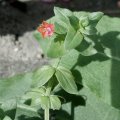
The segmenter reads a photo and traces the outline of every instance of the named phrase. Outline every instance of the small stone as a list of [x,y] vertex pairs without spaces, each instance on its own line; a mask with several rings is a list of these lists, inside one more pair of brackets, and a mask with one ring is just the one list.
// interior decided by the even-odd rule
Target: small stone
[[41,55],[39,54],[38,53],[36,57],[39,59],[41,59]]
[[14,47],[14,52],[18,52],[19,49],[16,47],[15,49]]

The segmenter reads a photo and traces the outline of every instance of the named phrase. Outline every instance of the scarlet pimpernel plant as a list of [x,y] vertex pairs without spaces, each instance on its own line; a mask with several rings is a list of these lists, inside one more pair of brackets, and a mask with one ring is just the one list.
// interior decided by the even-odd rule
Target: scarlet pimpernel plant
[[[55,7],[54,10],[55,16],[47,21],[43,21],[41,25],[38,28],[35,34],[35,36],[39,42],[42,49],[46,57],[51,58],[50,60],[50,64],[44,66],[34,74],[34,77],[35,83],[39,89],[43,89],[43,85],[44,87],[44,93],[45,94],[40,97],[40,103],[43,110],[44,108],[45,114],[45,120],[49,120],[49,109],[58,110],[61,108],[61,102],[59,97],[60,96],[51,94],[57,86],[60,87],[70,94],[78,94],[78,91],[76,83],[73,75],[71,71],[71,69],[74,65],[66,66],[68,60],[65,60],[64,57],[74,50],[78,50],[75,48],[79,48],[83,41],[87,43],[86,49],[83,50],[78,52],[82,55],[88,56],[93,55],[97,53],[97,51],[94,47],[95,43],[88,37],[97,33],[97,31],[96,26],[100,19],[102,18],[103,14],[102,12],[88,13],[80,14],[74,13],[68,10],[67,9],[63,10],[60,8]],[[72,58],[68,58],[66,59],[70,59]]]

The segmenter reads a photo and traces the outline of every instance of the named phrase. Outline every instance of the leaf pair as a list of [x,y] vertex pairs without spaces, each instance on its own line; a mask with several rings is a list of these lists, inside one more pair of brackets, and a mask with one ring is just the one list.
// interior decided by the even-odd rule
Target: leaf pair
[[30,89],[32,90],[28,92],[27,93],[24,97],[25,97],[28,99],[26,100],[31,99],[31,106],[36,106],[39,110],[41,108],[46,109],[47,108],[48,109],[59,110],[61,106],[61,102],[58,97],[59,96],[53,95],[48,95],[47,92],[47,87],[46,89],[43,85],[42,87]]
[[100,19],[102,18],[103,14],[102,12],[95,12],[93,13],[89,13],[88,15],[84,15],[79,18],[80,19],[79,23],[80,27],[80,32],[84,34],[85,35],[92,35],[96,34],[97,31],[96,26]]
[[[57,7],[55,7],[54,10],[55,16],[57,19],[57,23],[60,24],[60,22],[65,23],[61,25],[62,26],[66,28],[67,29],[67,33],[65,38],[64,40],[64,44],[65,50],[68,50],[76,48],[81,42],[83,39],[83,38],[82,34],[78,31],[77,31],[79,27],[79,20],[74,16],[72,12],[66,9],[65,10],[66,12],[61,11],[61,9]],[[65,24],[65,27],[64,25]]]
[[77,87],[75,83],[74,78],[70,70],[61,66],[59,66],[56,68],[55,68],[51,66],[44,66],[44,67],[36,71],[33,76],[33,85],[36,86],[40,87],[47,83],[53,76],[56,76],[58,82],[64,90],[68,92],[68,93],[75,94],[77,93]]
[[[66,50],[68,50],[76,48],[82,41],[85,35],[86,36],[96,34],[97,30],[96,28],[95,28],[99,20],[102,18],[103,14],[102,12],[97,12],[86,14],[86,13],[79,16],[79,17],[77,16],[72,12],[66,9],[62,9],[57,7],[54,8],[55,18],[57,18],[57,22],[60,21],[61,21],[68,26],[66,27],[67,31],[67,34],[65,38],[65,45],[64,45]],[[63,27],[65,27],[64,24]]]
[[52,95],[48,96],[41,96],[40,99],[41,103],[40,101],[41,105],[41,107],[44,109],[48,109],[59,110],[61,107],[61,102],[59,98],[55,95]]

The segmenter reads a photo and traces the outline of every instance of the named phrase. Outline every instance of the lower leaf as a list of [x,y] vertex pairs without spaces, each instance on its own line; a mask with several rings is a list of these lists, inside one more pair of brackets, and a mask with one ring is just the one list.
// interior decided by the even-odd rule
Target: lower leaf
[[67,92],[73,94],[77,94],[77,89],[76,82],[75,84],[74,78],[70,70],[63,67],[59,66],[57,69],[55,74],[58,81],[62,88]]
[[51,95],[50,98],[51,109],[55,110],[59,110],[61,107],[61,103],[60,99],[56,96],[55,95]]

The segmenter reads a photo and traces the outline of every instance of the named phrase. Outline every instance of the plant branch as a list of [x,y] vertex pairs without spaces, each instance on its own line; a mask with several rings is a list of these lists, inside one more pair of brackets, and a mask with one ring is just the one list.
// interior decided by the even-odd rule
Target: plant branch
[[44,115],[46,116],[44,116],[45,120],[49,120],[49,109],[45,109],[44,111]]
[[[54,81],[50,80],[47,85],[46,94],[46,96],[50,96],[51,91],[53,86],[53,82]],[[46,108],[44,111],[44,118],[45,120],[49,120],[49,108]],[[61,58],[60,56],[58,63],[57,63],[55,68],[57,68],[59,66],[61,59]]]
[[[47,85],[46,94],[46,96],[50,96],[53,84],[52,80],[51,82],[50,80]],[[44,120],[49,120],[49,108],[46,108],[44,111]]]

